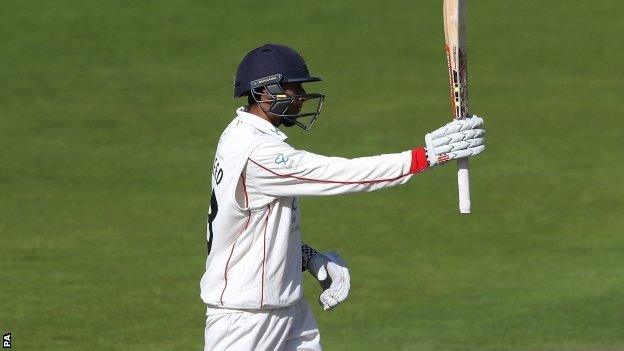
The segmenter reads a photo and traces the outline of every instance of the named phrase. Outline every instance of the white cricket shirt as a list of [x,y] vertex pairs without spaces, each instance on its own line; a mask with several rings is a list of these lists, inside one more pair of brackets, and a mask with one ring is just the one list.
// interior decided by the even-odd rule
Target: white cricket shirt
[[236,111],[237,115],[221,135],[214,160],[212,179],[212,193],[207,235],[209,250],[205,271],[200,283],[202,300],[211,308],[239,309],[269,309],[291,305],[302,297],[301,246],[299,196],[330,195],[369,191],[406,183],[413,173],[426,169],[428,165],[424,148],[398,153],[350,159],[324,156],[295,149],[285,142],[286,135],[266,120],[247,112],[241,107]]

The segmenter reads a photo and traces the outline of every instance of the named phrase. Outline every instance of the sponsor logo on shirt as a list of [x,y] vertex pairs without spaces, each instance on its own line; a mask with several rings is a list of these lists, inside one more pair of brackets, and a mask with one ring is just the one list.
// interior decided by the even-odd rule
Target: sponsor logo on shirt
[[285,167],[289,159],[287,156],[285,156],[281,153],[277,155],[275,159],[275,163],[282,166],[283,167]]
[[300,163],[300,160],[296,160],[281,153],[279,153],[274,160],[275,164],[276,164],[281,168],[285,169],[290,170],[296,169],[298,164]]

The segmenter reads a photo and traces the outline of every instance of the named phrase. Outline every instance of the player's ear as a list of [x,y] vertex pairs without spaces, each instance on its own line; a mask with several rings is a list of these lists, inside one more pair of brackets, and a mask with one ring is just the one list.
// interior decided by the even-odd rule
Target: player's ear
[[[253,90],[249,91],[248,96],[247,94],[248,105],[250,106],[257,103],[256,101],[264,100],[263,99],[263,95],[265,95],[265,89],[264,86],[260,92],[257,92]],[[254,96],[255,94],[255,98]]]

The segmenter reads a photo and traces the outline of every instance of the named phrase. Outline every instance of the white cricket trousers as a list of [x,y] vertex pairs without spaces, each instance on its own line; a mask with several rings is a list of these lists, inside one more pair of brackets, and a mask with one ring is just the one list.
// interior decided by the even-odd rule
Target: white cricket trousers
[[311,309],[305,298],[288,307],[264,310],[230,310],[208,309],[205,333],[205,346],[204,351],[292,351],[296,350],[317,351],[321,350],[319,331]]

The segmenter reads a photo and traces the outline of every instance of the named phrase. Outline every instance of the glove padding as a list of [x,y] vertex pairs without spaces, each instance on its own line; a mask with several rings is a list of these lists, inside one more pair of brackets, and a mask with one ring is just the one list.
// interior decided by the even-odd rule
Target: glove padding
[[349,271],[344,260],[335,252],[319,254],[312,257],[308,264],[308,268],[311,273],[319,282],[323,290],[319,297],[319,302],[325,311],[332,309],[342,302],[347,298],[350,288],[350,278]]
[[430,133],[426,134],[425,139],[425,144],[428,162],[431,167],[440,164],[442,164],[454,159],[469,157],[477,155],[485,150],[484,139],[485,131],[482,127],[483,123],[483,119],[473,114],[471,117],[463,119],[457,119]]

